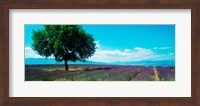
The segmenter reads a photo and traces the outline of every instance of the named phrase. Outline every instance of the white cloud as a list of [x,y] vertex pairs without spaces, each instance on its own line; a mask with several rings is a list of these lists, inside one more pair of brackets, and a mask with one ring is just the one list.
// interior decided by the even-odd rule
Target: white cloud
[[127,53],[131,52],[131,50],[129,49],[125,49],[124,52]]
[[97,49],[98,48],[100,47],[99,41],[95,41]]
[[155,47],[152,49],[158,49],[162,50],[167,49],[171,49],[171,47]]
[[33,50],[31,47],[25,47],[25,58],[45,58],[39,55],[34,51]]
[[[25,58],[46,58],[44,57],[43,57],[37,54],[37,52],[36,52],[30,47],[25,47]],[[47,57],[50,58],[55,58],[53,56],[49,56],[51,57]]]
[[[152,51],[154,50],[148,49],[137,47],[135,47],[135,48],[131,50],[132,49],[124,49],[123,51],[117,50],[105,50],[97,49],[95,53],[89,60],[99,62],[114,62],[121,61],[126,62],[131,61],[135,61],[152,60],[169,60],[174,59],[175,55],[174,53],[164,54],[157,54]],[[25,58],[46,58],[39,55],[34,51],[33,51],[31,47],[25,47]],[[49,57],[52,58],[53,58],[53,56]]]
[[124,61],[124,62],[127,61],[127,62],[130,61],[135,61],[152,60],[167,60],[174,59],[174,54],[170,53],[171,54],[155,54],[151,49],[147,49],[138,47],[136,47],[132,50],[128,49],[123,50],[125,51],[115,50],[114,51],[108,50],[96,50],[95,54],[88,60],[102,62],[109,62]]
[[133,48],[136,50],[143,50],[143,48],[137,47]]

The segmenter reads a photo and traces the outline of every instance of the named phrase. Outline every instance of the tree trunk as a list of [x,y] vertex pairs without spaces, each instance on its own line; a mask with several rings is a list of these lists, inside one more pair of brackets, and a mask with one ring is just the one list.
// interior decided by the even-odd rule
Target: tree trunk
[[65,60],[65,70],[68,71],[68,62],[67,64],[68,60]]

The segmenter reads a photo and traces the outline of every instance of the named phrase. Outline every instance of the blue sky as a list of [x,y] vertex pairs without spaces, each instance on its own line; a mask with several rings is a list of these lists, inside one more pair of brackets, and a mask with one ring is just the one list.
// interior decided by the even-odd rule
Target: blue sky
[[[143,61],[148,60],[152,61],[161,60],[174,60],[175,56],[175,25],[82,25],[86,32],[92,34],[94,38],[97,45],[97,49],[94,55],[88,60],[103,62],[125,61]],[[33,30],[44,29],[43,25],[25,25],[25,58],[42,58],[41,56],[37,55],[37,53],[32,50],[30,46],[33,42],[31,38]]]

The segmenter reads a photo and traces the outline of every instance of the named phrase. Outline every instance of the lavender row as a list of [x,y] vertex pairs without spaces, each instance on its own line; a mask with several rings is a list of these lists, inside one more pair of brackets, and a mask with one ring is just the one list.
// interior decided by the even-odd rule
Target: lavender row
[[114,81],[124,80],[128,80],[132,79],[130,78],[134,76],[142,70],[142,67],[138,68],[140,67],[134,68],[136,67],[131,67],[128,69],[123,71],[117,72],[119,73],[114,74],[105,80],[107,80],[112,81],[110,80]]
[[162,80],[168,80],[168,78],[175,78],[175,69],[172,67],[156,67],[157,71],[158,71],[158,75],[161,81]]
[[138,75],[134,77],[130,80],[133,81],[149,81],[153,80],[154,72],[153,67],[149,66],[150,67],[146,67],[138,74],[136,74]]
[[128,67],[119,67],[117,68],[115,67],[109,70],[102,70],[98,71],[100,70],[96,71],[94,72],[96,73],[85,73],[85,74],[81,76],[82,75],[78,75],[80,76],[75,79],[88,79],[92,77],[94,78],[96,76],[100,74],[106,74],[110,72],[112,72],[118,70],[123,70],[127,68]]

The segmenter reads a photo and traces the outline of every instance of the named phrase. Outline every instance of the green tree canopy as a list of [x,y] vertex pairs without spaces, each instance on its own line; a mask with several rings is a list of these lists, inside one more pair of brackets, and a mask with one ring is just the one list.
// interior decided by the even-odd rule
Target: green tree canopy
[[96,47],[96,43],[95,45],[94,39],[91,34],[87,33],[81,26],[77,25],[45,25],[44,28],[44,30],[41,30],[33,31],[33,37],[32,35],[33,42],[32,46],[33,50],[37,51],[37,52],[39,55],[47,57],[54,56],[56,61],[60,62],[64,60],[65,62],[65,69],[68,70],[68,66],[67,62],[69,61],[73,61],[74,62],[78,60],[79,61],[83,61],[83,62],[94,54]]

